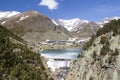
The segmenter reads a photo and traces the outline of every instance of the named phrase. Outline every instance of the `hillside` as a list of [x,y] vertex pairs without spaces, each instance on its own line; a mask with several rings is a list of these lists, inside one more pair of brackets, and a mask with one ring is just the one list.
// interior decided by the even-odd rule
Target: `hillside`
[[96,33],[96,31],[101,27],[99,25],[93,22],[88,22],[90,23],[82,24],[79,23],[77,27],[73,28],[72,32],[73,32],[74,35],[80,38],[86,38],[91,37],[91,35]]
[[27,41],[30,42],[36,42],[45,41],[46,39],[53,40],[65,40],[69,38],[70,36],[69,32],[63,27],[61,26],[57,26],[54,24],[52,22],[49,18],[35,11],[34,11],[30,10],[32,11],[27,11],[13,16],[9,18],[5,18],[0,20],[0,21],[2,25],[7,27],[10,31],[15,32],[13,33],[21,37]]
[[27,48],[24,40],[16,36],[11,32],[4,27],[2,26],[0,26],[0,80],[54,80],[49,75],[45,69],[45,68],[41,60],[40,55],[39,53],[35,53],[30,50]]
[[65,19],[52,20],[54,24],[63,26],[74,35],[74,38],[84,39],[89,37],[97,31],[100,27],[97,23],[86,20],[84,20],[77,18],[73,18],[75,19],[63,20]]
[[109,17],[111,18],[106,18],[102,19],[99,23],[97,23],[99,26],[104,27],[102,26],[106,24],[107,23],[108,23],[113,20],[117,20],[120,19],[120,17]]
[[84,45],[84,50],[79,56],[77,60],[73,61],[72,66],[70,70],[70,71],[66,77],[66,80],[120,80],[120,19],[118,20],[113,20],[109,23],[104,25],[104,27],[98,30],[96,34],[97,35],[93,35],[90,41],[85,44],[87,45]]

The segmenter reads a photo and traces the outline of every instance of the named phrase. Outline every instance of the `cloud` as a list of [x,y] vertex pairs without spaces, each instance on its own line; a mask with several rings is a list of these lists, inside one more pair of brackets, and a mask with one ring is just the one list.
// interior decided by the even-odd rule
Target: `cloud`
[[59,3],[57,1],[53,0],[40,0],[42,1],[38,4],[41,6],[47,6],[49,8],[47,9],[53,10],[58,8]]

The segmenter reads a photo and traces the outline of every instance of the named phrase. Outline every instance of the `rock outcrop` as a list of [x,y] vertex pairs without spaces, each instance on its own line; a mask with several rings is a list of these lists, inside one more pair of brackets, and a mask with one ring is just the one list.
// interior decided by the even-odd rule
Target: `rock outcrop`
[[[107,24],[104,29],[101,30],[101,34],[103,30],[104,31],[103,34],[100,35],[95,38],[94,39],[92,42],[91,46],[89,47],[79,55],[79,58],[77,60],[73,61],[72,66],[69,73],[67,75],[65,80],[120,80],[120,24],[119,22],[120,20],[116,21],[111,21],[111,23]],[[108,26],[112,25],[110,26],[113,26],[108,28],[112,30],[107,30]],[[96,35],[97,35],[100,30],[99,30]],[[116,28],[117,25],[117,30]],[[117,35],[116,33],[117,31]],[[113,30],[114,29],[116,30]]]

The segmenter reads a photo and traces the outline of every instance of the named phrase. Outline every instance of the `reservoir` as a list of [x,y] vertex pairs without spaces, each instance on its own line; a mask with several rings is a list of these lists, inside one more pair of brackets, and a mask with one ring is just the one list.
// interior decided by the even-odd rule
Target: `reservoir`
[[82,48],[71,48],[67,49],[54,49],[44,50],[40,52],[41,54],[41,56],[43,56],[47,58],[48,60],[46,63],[46,65],[50,68],[52,72],[58,72],[55,74],[57,78],[57,80],[64,80],[64,78],[68,72],[70,68],[71,64],[71,62],[75,59],[77,59],[78,55],[81,53],[82,49]]
[[58,59],[56,58],[61,59],[76,59],[77,58],[79,54],[82,50],[81,48],[71,48],[67,49],[54,49],[44,50],[40,52],[42,54],[40,55],[48,58]]

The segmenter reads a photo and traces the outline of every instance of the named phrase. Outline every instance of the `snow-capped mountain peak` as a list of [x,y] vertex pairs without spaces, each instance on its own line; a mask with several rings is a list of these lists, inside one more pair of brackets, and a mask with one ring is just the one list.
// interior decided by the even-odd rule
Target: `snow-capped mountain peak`
[[112,20],[116,20],[120,19],[120,17],[113,17],[109,18],[105,18],[101,21],[104,23],[107,23],[111,21]]
[[104,24],[108,23],[112,20],[116,20],[120,19],[120,17],[113,17],[109,18],[105,18],[102,20],[100,20],[102,21],[98,23],[102,28]]
[[3,12],[5,11],[0,11],[0,19],[4,18],[8,18],[18,14],[20,14],[20,12],[16,11],[7,11]]
[[63,19],[53,20],[52,21],[55,25],[59,25],[63,26],[69,31],[70,31],[74,28],[77,27],[78,24],[88,23],[90,22],[86,20],[82,20],[78,18],[76,18],[67,20]]

